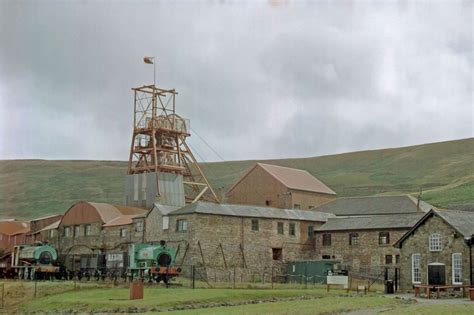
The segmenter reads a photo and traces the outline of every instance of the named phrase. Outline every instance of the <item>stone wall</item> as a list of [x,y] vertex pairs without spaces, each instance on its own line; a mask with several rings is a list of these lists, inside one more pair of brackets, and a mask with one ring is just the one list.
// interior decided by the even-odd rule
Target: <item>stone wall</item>
[[[393,229],[391,230],[368,230],[346,231],[331,231],[333,232],[320,231],[316,233],[316,245],[315,249],[317,254],[318,259],[327,258],[341,260],[342,263],[348,266],[350,271],[361,276],[375,276],[383,272],[385,267],[396,267],[397,255],[400,255],[400,250],[392,246],[401,236],[405,234],[408,229]],[[390,238],[389,244],[379,244],[379,232],[389,232]],[[349,238],[351,233],[357,233],[359,236],[359,245],[350,245]],[[323,246],[323,234],[331,234],[331,246]],[[386,264],[386,255],[392,256],[392,264]]]
[[[168,243],[180,247],[177,259],[178,263],[189,266],[193,265],[224,270],[235,268],[245,268],[259,272],[275,268],[282,271],[287,261],[315,258],[314,245],[314,240],[308,238],[307,229],[308,225],[313,225],[315,229],[323,223],[317,222],[294,221],[258,218],[259,231],[252,231],[252,218],[204,214],[170,215],[170,227],[168,231]],[[186,232],[176,231],[177,220],[187,220],[188,228]],[[281,259],[273,260],[273,250],[281,249]],[[289,223],[295,223],[295,235],[289,235]],[[278,222],[283,223],[283,234],[278,234]]]
[[325,194],[313,192],[293,190],[289,190],[291,191],[291,204],[290,208],[294,208],[295,203],[296,204],[300,205],[300,209],[304,210],[313,208],[319,206],[335,199],[336,199],[336,195]]
[[[469,248],[465,243],[462,236],[454,232],[456,231],[437,216],[432,216],[426,220],[424,224],[420,225],[402,244],[401,253],[401,267],[400,282],[402,291],[412,291],[413,287],[412,278],[412,255],[416,253],[421,254],[421,284],[428,284],[428,265],[432,263],[440,263],[445,265],[445,274],[446,284],[449,285],[453,283],[452,274],[452,253],[462,253],[462,260],[463,284],[470,285],[469,260]],[[441,237],[442,250],[437,252],[429,251],[429,238],[432,233],[439,233]]]

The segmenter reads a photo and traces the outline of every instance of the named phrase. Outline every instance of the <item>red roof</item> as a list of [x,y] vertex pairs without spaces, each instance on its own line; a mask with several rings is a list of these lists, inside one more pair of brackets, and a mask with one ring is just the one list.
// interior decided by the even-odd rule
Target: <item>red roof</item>
[[29,222],[10,220],[6,221],[0,221],[0,233],[6,235],[11,236],[26,233],[30,231],[30,226]]

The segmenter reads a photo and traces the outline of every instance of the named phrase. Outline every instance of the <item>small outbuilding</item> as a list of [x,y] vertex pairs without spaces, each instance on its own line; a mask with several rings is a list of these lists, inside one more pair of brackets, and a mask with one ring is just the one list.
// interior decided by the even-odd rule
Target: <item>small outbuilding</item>
[[458,286],[473,285],[473,263],[472,246],[474,234],[474,212],[450,210],[432,210],[427,213],[406,233],[393,246],[400,248],[400,287],[402,291],[411,291],[415,285]]

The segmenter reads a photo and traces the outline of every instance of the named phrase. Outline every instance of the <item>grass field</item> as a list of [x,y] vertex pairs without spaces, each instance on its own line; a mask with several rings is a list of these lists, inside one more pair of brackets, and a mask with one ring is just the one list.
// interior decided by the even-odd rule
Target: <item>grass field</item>
[[[437,206],[448,208],[474,208],[474,138],[460,140],[391,149],[356,152],[336,155],[305,158],[274,160],[264,162],[305,169],[323,181],[341,196],[381,195],[406,193],[416,195],[422,188],[424,200]],[[115,161],[70,161],[14,160],[12,161],[0,161],[0,216],[5,217],[31,218],[54,213],[64,213],[75,201],[84,200],[100,202],[121,203],[124,183],[123,176],[126,171],[126,162]],[[216,163],[203,163],[202,167],[214,188],[227,188],[258,161],[250,161],[232,161]]]
[[374,314],[378,313],[389,314],[474,314],[474,304],[464,299],[439,301],[435,300],[426,300],[418,302],[412,298],[404,299],[385,297],[376,292],[365,295],[359,295],[354,292],[347,294],[345,290],[334,289],[327,293],[323,285],[308,289],[234,289],[203,289],[146,287],[143,300],[128,300],[128,287],[115,287],[111,284],[77,283],[75,290],[73,282],[37,282],[37,297],[34,297],[34,282],[6,281],[6,308],[0,309],[8,313],[18,312],[23,313],[34,312],[55,314],[60,312],[73,313],[115,313],[120,312],[158,314],[298,314],[335,314],[348,313],[359,310],[356,314]]

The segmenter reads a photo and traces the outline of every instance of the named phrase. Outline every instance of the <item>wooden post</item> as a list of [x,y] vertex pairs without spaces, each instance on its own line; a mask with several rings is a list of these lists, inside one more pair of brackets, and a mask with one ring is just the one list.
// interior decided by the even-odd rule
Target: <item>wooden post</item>
[[36,274],[35,272],[35,277],[34,292],[34,296],[36,299],[37,293],[37,279]]
[[271,282],[271,286],[273,290],[274,287],[274,268],[272,265],[272,271]]
[[236,269],[234,265],[233,272],[233,289],[235,289],[236,277]]
[[4,306],[4,297],[5,285],[3,282],[2,286],[2,290],[1,301],[2,309]]
[[193,264],[191,267],[192,284],[192,289],[195,289],[195,267]]

